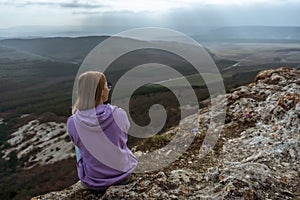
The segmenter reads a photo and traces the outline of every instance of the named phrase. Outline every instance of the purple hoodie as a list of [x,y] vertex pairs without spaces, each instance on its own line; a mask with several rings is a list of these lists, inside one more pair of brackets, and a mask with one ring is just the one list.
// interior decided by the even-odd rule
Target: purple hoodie
[[75,114],[69,117],[67,124],[69,136],[75,145],[79,148],[81,156],[77,162],[78,175],[81,181],[90,188],[95,190],[104,188],[119,182],[127,178],[133,171],[137,164],[137,160],[136,158],[127,146],[127,133],[130,125],[125,111],[122,109],[115,106],[102,104],[91,110],[81,111],[77,110]]

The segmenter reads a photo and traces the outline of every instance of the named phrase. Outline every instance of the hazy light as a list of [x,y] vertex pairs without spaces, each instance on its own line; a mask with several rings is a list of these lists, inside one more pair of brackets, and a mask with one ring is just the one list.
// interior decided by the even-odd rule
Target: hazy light
[[240,25],[256,25],[299,26],[299,14],[300,0],[192,0],[16,0],[12,1],[8,0],[0,0],[0,28],[6,28],[16,26],[41,25],[60,26],[104,25],[115,26],[162,26],[164,27],[182,25],[205,25],[209,26]]
[[298,2],[295,0],[284,0],[286,1],[278,0],[221,0],[73,0],[75,1],[67,0],[16,0],[11,2],[9,1],[0,2],[0,4],[9,4],[19,6],[32,6],[36,5],[41,6],[60,7],[70,9],[98,10],[103,12],[118,11],[124,11],[141,12],[145,11],[154,12],[161,12],[170,10],[175,8],[177,9],[184,8],[192,6],[220,5],[248,5],[260,3],[263,4],[267,3],[268,4],[293,3]]

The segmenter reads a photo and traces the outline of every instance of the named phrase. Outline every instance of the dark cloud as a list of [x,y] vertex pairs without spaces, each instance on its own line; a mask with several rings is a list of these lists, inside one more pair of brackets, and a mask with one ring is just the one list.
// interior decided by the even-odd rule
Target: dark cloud
[[48,2],[27,2],[22,5],[25,6],[30,6],[34,5],[43,6],[48,6],[66,8],[75,8],[90,9],[94,9],[103,8],[104,6],[100,4],[81,3],[78,2],[78,1],[74,1],[70,3],[60,2],[62,3]]
[[96,8],[103,8],[103,6],[98,4],[90,4],[74,3],[63,3],[59,4],[60,7],[69,8],[86,8],[90,9],[91,7],[91,9]]

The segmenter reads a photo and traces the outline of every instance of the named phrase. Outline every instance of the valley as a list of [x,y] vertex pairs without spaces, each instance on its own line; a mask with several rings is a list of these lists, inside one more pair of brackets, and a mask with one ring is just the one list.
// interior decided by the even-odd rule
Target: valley
[[[77,180],[74,155],[72,151],[72,145],[68,139],[65,124],[67,117],[71,115],[72,94],[74,79],[82,61],[93,48],[107,37],[103,36],[95,36],[91,37],[65,38],[13,39],[0,40],[0,147],[1,153],[0,172],[0,189],[2,198],[17,199],[21,197],[29,198],[34,195],[64,188],[68,184],[72,184]],[[222,76],[227,91],[253,81],[257,73],[262,70],[283,67],[289,67],[296,68],[300,66],[300,43],[282,43],[254,42],[225,43],[204,42],[203,45],[214,60]],[[177,70],[185,76],[168,80],[160,80],[166,83],[179,85],[183,84],[182,80],[186,78],[192,86],[197,96],[200,107],[205,107],[209,96],[203,77],[195,72],[191,65],[184,60],[167,52],[148,50],[142,50],[125,55],[118,60],[105,72],[109,80],[115,85],[122,74],[132,67],[145,63],[160,62]],[[147,124],[149,120],[147,110],[154,103],[160,103],[167,108],[169,118],[161,134],[177,125],[180,118],[180,113],[178,109],[178,104],[171,91],[158,85],[160,81],[155,84],[141,87],[132,96],[130,113],[139,124]],[[132,147],[141,141],[134,138],[129,138],[129,145]],[[48,171],[50,166],[54,169],[65,168],[56,174]],[[201,74],[213,80],[214,74]]]

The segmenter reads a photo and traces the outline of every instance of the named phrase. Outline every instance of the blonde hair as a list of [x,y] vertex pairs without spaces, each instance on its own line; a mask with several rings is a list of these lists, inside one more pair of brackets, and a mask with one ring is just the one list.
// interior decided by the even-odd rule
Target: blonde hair
[[72,114],[73,114],[78,110],[86,110],[94,108],[100,103],[102,96],[102,92],[105,86],[106,82],[106,78],[104,74],[100,72],[96,71],[87,71],[79,76],[77,88],[77,98],[72,110]]

